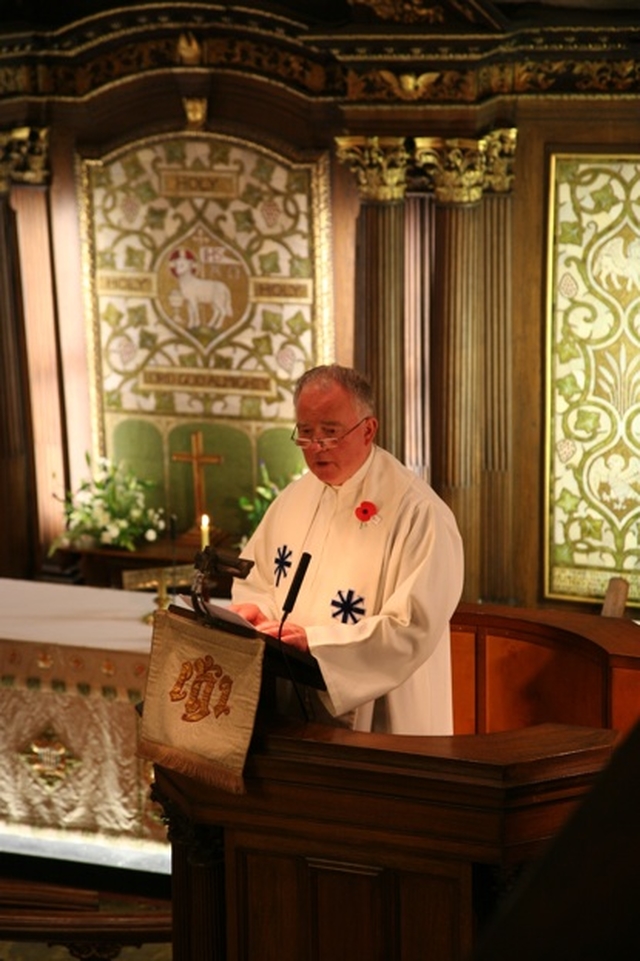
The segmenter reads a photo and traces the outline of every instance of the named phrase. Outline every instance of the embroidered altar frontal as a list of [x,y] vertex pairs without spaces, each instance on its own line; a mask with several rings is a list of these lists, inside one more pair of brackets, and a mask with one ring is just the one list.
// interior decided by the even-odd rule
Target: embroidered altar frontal
[[[135,756],[139,715],[135,707],[142,699],[149,662],[150,627],[142,622],[142,614],[153,604],[149,596],[127,592],[1,580],[0,669],[0,829],[11,834],[34,833],[64,840],[79,835],[84,839],[166,842],[166,830],[150,797],[151,765]],[[86,635],[88,647],[62,642],[63,634],[73,638]]]
[[1,697],[3,722],[0,737],[0,818],[8,824],[160,840],[165,840],[166,833],[149,798],[151,770],[135,754],[138,718],[135,705],[140,700],[147,669],[147,655],[2,641],[0,645]]

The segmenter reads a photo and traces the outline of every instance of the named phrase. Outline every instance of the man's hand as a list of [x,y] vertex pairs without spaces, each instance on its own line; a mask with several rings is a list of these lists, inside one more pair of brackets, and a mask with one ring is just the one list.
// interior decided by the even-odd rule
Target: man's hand
[[266,621],[266,617],[257,605],[250,603],[242,603],[229,605],[229,609],[238,614],[255,627],[261,629],[261,624]]
[[[303,627],[285,622],[282,631],[281,638],[282,642],[304,652],[308,652],[309,650],[306,632]],[[263,633],[278,637],[280,629],[280,621],[265,621],[260,624],[258,629]]]

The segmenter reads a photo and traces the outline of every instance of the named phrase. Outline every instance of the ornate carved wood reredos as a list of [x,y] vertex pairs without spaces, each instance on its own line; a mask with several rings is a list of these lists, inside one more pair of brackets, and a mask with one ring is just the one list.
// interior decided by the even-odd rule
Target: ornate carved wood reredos
[[[630,0],[562,5],[562,0],[523,3],[512,0],[315,0],[269,3],[111,4],[105,0],[59,5],[35,0],[29,5],[0,4],[0,188],[15,210],[5,225],[0,259],[3,276],[20,277],[19,296],[3,295],[3,311],[27,329],[22,357],[6,324],[0,336],[28,389],[18,412],[11,377],[0,379],[0,407],[13,422],[34,425],[33,481],[18,512],[0,506],[0,522],[14,531],[11,566],[22,576],[37,568],[56,529],[51,514],[53,476],[76,479],[91,441],[88,374],[76,374],[85,347],[84,291],[77,158],[101,158],[141,139],[174,134],[244,138],[283,157],[327,157],[333,266],[324,294],[333,302],[336,359],[361,365],[376,382],[383,444],[428,478],[455,510],[467,545],[466,598],[536,604],[540,601],[544,505],[544,356],[547,158],[556,145],[599,151],[636,149],[640,26]],[[0,469],[30,477],[23,450],[17,469],[10,429],[0,430]]]
[[[116,83],[120,84],[169,74],[185,98],[201,98],[222,87],[224,78],[241,77],[282,88],[309,101],[331,101],[347,110],[351,105],[392,103],[408,108],[483,104],[500,99],[508,112],[508,97],[541,95],[631,95],[638,92],[639,80],[634,54],[639,28],[628,3],[609,4],[605,14],[596,3],[558,11],[554,5],[508,3],[496,4],[481,0],[408,0],[357,0],[347,3],[282,3],[270,10],[266,4],[223,4],[200,2],[169,9],[165,5],[131,4],[111,12],[109,3],[95,3],[80,19],[72,6],[35,12],[33,24],[4,16],[1,91],[3,101],[18,104],[28,97],[31,104],[87,100]],[[388,130],[417,111],[406,109],[383,123]],[[470,116],[458,118],[458,129],[474,127]]]

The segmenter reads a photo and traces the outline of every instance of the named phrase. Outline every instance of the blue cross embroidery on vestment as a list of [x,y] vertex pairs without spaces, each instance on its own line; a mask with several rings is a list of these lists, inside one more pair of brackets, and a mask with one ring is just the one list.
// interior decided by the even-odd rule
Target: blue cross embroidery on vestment
[[338,599],[331,600],[331,606],[335,608],[332,617],[340,617],[343,624],[350,623],[357,623],[359,619],[365,615],[364,598],[360,596],[356,596],[354,590],[350,589],[345,593],[342,591],[338,591]]
[[292,551],[288,549],[285,544],[277,549],[276,556],[274,560],[274,567],[275,583],[277,588],[281,577],[287,578],[288,570],[291,566],[291,561]]

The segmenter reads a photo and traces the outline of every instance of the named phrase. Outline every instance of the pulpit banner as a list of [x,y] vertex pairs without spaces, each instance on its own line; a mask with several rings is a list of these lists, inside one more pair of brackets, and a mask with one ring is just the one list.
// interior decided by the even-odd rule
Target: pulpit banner
[[196,620],[165,610],[157,610],[154,616],[152,647],[138,746],[139,756],[232,793],[244,793],[243,769],[254,725],[260,691],[264,650],[264,641],[259,638],[248,638],[203,625]]

